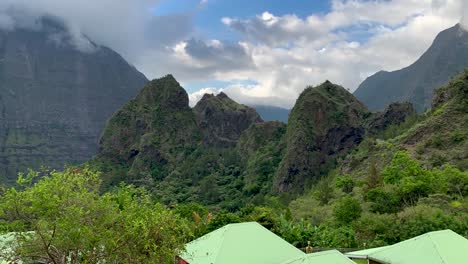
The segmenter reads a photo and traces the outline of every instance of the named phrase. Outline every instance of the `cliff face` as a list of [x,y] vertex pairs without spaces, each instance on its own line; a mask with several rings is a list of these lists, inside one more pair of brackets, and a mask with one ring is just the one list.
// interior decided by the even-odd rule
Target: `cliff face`
[[203,132],[204,138],[204,144],[208,146],[225,147],[231,147],[235,145],[241,134],[245,130],[255,123],[263,122],[259,115],[254,109],[247,106],[236,103],[225,94],[221,92],[218,96],[206,94],[203,97],[194,108],[198,120],[199,126]]
[[355,96],[365,104],[370,110],[382,110],[392,102],[410,102],[414,105],[415,109],[419,112],[431,107],[431,101],[435,89],[446,83],[452,78],[464,70],[468,65],[468,32],[459,25],[453,27],[443,31],[438,35],[429,49],[413,64],[403,69],[392,72],[380,72],[366,79],[355,92]]
[[[60,169],[65,163],[83,162],[97,153],[98,139],[107,119],[122,105],[135,95],[147,80],[143,75],[130,65],[118,54],[107,48],[94,45],[93,51],[81,52],[66,41],[68,32],[58,24],[48,23],[40,30],[17,29],[13,31],[0,31],[0,175],[9,179],[15,178],[18,171],[31,167],[36,169],[42,164]],[[57,41],[56,36],[63,36],[63,41]]]
[[350,149],[360,143],[365,134],[364,119],[370,115],[365,107],[351,94],[341,87],[328,82],[316,87],[309,87],[300,95],[290,115],[287,130],[287,149],[276,175],[275,185],[278,191],[285,192],[292,190],[303,190],[306,186],[325,172],[334,161],[336,157],[345,153]]

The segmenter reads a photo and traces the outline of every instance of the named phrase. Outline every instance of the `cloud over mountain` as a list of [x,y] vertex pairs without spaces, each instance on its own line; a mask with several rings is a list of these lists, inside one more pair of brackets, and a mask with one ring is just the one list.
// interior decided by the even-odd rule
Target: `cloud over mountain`
[[255,80],[256,86],[219,87],[240,101],[265,100],[279,106],[292,105],[300,92],[308,85],[318,84],[328,79],[354,90],[365,77],[380,70],[394,70],[408,65],[417,59],[431,43],[438,32],[460,21],[468,25],[467,5],[465,0],[331,0],[329,11],[303,16],[295,14],[275,14],[267,9],[256,15],[241,18],[224,16],[217,23],[235,37],[226,40],[206,35],[196,27],[195,18],[201,9],[210,7],[211,1],[198,1],[193,10],[160,14],[155,11],[162,2],[155,0],[122,0],[117,3],[113,0],[2,0],[0,4],[0,28],[12,30],[16,27],[37,26],[34,22],[43,15],[60,18],[70,31],[76,46],[81,49],[86,49],[87,37],[98,44],[108,46],[117,51],[151,78],[173,73],[183,84],[201,80]]

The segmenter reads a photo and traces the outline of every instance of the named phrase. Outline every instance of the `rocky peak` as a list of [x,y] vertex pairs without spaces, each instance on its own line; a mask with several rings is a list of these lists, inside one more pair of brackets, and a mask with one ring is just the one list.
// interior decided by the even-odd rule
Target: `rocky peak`
[[302,92],[291,112],[287,128],[287,150],[276,176],[275,184],[278,191],[287,192],[291,190],[302,190],[315,179],[321,176],[327,169],[327,165],[340,155],[344,154],[350,149],[360,143],[365,133],[363,121],[368,114],[367,110],[355,97],[342,87],[328,81],[317,87],[309,87]]
[[136,100],[140,102],[141,105],[152,106],[160,108],[160,109],[177,111],[178,110],[185,110],[189,108],[189,100],[188,95],[173,76],[169,74],[161,78],[153,80],[147,84],[137,97]]
[[369,124],[368,131],[371,133],[376,133],[384,130],[392,125],[399,125],[403,123],[410,116],[416,114],[415,110],[412,105],[412,104],[408,102],[402,103],[393,103],[386,107],[385,111],[376,113],[372,119]]
[[211,95],[204,95],[202,98],[193,109],[197,117],[198,123],[204,135],[204,144],[208,146],[222,147],[226,147],[235,145],[241,134],[245,130],[250,127],[251,124],[262,122],[262,120],[259,115],[254,109],[236,102],[230,98],[225,93],[221,93],[215,96]]

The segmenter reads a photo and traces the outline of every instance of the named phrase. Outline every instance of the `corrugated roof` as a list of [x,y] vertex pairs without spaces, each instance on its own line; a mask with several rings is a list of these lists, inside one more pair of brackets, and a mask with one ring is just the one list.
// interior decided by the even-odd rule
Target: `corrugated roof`
[[450,230],[444,230],[440,231],[430,232],[408,240],[406,240],[388,247],[378,248],[373,251],[363,251],[351,252],[347,254],[349,256],[366,255],[368,259],[374,260],[386,264],[392,264],[396,263],[401,264],[412,264],[416,263],[433,264],[459,264],[468,263],[468,240],[461,236]]
[[186,250],[180,257],[191,264],[278,264],[290,259],[306,255],[304,253],[256,222],[246,222],[248,223],[233,224],[227,225],[191,242],[186,245]]
[[281,264],[356,264],[344,255],[338,251],[336,250],[328,250],[330,251],[325,251],[306,255],[295,259],[284,262]]

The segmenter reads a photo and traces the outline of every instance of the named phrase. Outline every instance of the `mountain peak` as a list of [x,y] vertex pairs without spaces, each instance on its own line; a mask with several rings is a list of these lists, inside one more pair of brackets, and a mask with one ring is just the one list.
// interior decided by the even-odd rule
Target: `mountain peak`
[[225,92],[220,92],[217,96],[217,97],[225,99],[228,98],[230,99],[227,94],[223,93]]
[[411,65],[403,69],[391,72],[380,72],[366,79],[358,88],[355,92],[356,97],[372,110],[383,110],[388,105],[393,102],[403,102],[408,101],[412,103],[415,109],[419,112],[431,107],[432,98],[435,89],[448,82],[451,78],[464,70],[468,65],[468,32],[463,28],[461,24],[457,24],[452,27],[445,30],[439,33],[428,50],[415,62]]
[[179,82],[175,79],[173,75],[169,74],[161,78],[153,80],[146,85],[137,97],[136,100],[140,100],[142,104],[151,104],[157,105],[165,109],[174,109],[172,110],[181,109],[186,109],[189,104],[189,100],[187,92],[180,86]]
[[198,118],[198,122],[204,133],[204,144],[206,145],[218,147],[225,147],[234,145],[239,138],[241,133],[255,123],[263,122],[256,110],[250,107],[238,103],[228,97],[225,93],[222,92],[216,96],[205,94],[201,100],[196,105],[193,109]]
[[344,154],[350,149],[361,142],[365,132],[363,121],[368,111],[356,98],[342,87],[328,81],[316,87],[308,87],[300,95],[289,117],[287,132],[287,141],[288,147],[275,179],[276,189],[281,192],[287,192],[291,190],[300,190],[318,178],[321,172],[327,168],[323,165],[332,161],[340,155]]

